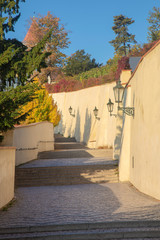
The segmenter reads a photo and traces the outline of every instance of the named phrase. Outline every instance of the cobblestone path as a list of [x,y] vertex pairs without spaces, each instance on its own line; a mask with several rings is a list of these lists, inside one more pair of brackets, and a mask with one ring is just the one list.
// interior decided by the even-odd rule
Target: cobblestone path
[[[92,178],[89,179],[87,175],[88,184],[81,184],[54,186],[56,185],[44,186],[17,187],[15,190],[16,202],[6,211],[0,211],[0,227],[29,226],[43,224],[55,224],[78,223],[84,223],[121,221],[144,220],[160,220],[160,201],[147,196],[139,192],[132,186],[128,183],[123,184],[118,182],[114,183],[110,182],[100,183],[96,183],[92,182]],[[42,158],[19,167],[21,168],[51,167],[58,166],[93,165],[100,164],[105,165],[111,163],[111,151],[106,150],[93,150],[89,152],[85,149],[79,149],[79,151],[83,152],[82,156],[71,158],[55,158],[50,159],[45,158],[47,155],[41,155]],[[83,150],[87,152],[85,158]],[[62,152],[60,150],[56,150],[56,155],[58,152]],[[49,155],[53,157],[54,152]],[[73,151],[75,155],[76,147]],[[87,177],[83,174],[83,178]],[[108,152],[108,156],[105,154]]]

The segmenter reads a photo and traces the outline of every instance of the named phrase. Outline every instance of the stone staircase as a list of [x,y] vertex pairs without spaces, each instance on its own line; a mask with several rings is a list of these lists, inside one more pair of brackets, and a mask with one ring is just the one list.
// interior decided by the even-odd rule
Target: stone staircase
[[[94,183],[117,182],[118,180],[117,161],[112,161],[112,150],[105,149],[93,150],[87,148],[82,144],[76,142],[74,138],[68,138],[68,139],[58,135],[56,135],[55,140],[55,151],[44,152],[40,153],[38,159],[44,163],[43,167],[39,167],[38,160],[34,161],[38,164],[33,167],[31,162],[16,168],[16,172],[15,183],[16,187],[46,186],[53,185],[55,186],[62,185],[85,184]],[[108,158],[102,162],[102,157],[107,156]],[[49,166],[44,165],[49,158]],[[63,158],[63,164],[59,165],[62,161]],[[73,159],[74,161],[69,160]],[[67,162],[70,161],[70,164]]]
[[[74,138],[69,138],[67,139],[60,135],[55,135],[55,151],[45,152],[40,153],[37,160],[31,162],[18,167],[16,167],[16,179],[15,177],[16,187],[28,187],[36,186],[65,185],[99,183],[117,182],[118,180],[117,168],[118,164],[116,161],[112,161],[112,149],[101,149],[97,150],[93,149],[89,149],[82,144],[76,142]],[[9,240],[35,240],[33,239],[42,240],[84,240],[112,239],[114,240],[119,239],[130,240],[147,239],[145,240],[154,239],[160,239],[160,221],[118,221],[120,222],[110,221],[112,222],[77,223],[60,225],[56,224],[47,224],[47,223],[36,225],[10,227],[6,228],[0,228],[0,240],[4,239]]]
[[55,134],[55,142],[54,147],[55,145],[55,150],[70,149],[85,149],[85,146],[83,144],[79,143],[76,142],[75,138],[65,138],[61,135],[59,134]]
[[104,165],[86,165],[84,166],[66,166],[54,167],[32,168],[17,168],[16,171],[16,187],[23,187],[40,186],[55,185],[53,186],[63,185],[84,184],[95,183],[116,182],[118,181],[117,172],[116,174],[117,169],[116,165],[111,166],[111,165],[102,166]]
[[29,240],[27,239],[34,240],[34,239],[41,240],[83,240],[87,240],[110,239],[115,240],[121,239],[125,240],[146,239],[146,240],[153,239],[160,239],[160,222],[156,221],[151,221],[143,222],[136,221],[132,222],[119,222],[97,223],[87,223],[77,224],[55,225],[44,225],[25,227],[19,227],[6,229],[0,228],[0,239],[13,240]]

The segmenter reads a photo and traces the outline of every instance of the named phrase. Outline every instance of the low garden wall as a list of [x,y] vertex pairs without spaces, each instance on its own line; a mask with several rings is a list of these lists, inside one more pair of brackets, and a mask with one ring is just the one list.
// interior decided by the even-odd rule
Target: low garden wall
[[7,145],[16,147],[16,166],[37,158],[37,154],[40,152],[45,151],[54,150],[54,133],[53,124],[49,122],[45,121],[44,122],[34,123],[33,124],[16,126],[14,130],[8,131],[8,132],[4,134],[4,139],[2,143],[1,142],[1,146]]
[[13,146],[16,146],[16,166],[29,161],[37,158],[38,151],[39,152],[53,150],[54,150],[54,139],[53,124],[46,121],[46,122],[35,123],[24,126],[17,126],[14,131],[13,140]]
[[11,201],[13,199],[14,195],[14,187],[15,169],[15,153],[16,149],[13,147],[0,147],[0,208],[1,208]]

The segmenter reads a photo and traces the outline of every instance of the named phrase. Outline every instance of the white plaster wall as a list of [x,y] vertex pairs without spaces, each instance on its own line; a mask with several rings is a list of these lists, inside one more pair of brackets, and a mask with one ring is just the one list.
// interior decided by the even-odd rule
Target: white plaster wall
[[14,130],[13,139],[13,144],[16,148],[16,166],[24,163],[37,158],[38,151],[39,152],[53,150],[54,150],[54,133],[53,124],[49,122],[45,121],[46,122],[33,123],[33,124],[17,126]]
[[14,195],[14,186],[15,168],[15,148],[13,147],[0,147],[0,208],[1,208],[11,201],[13,199]]
[[[125,142],[127,142],[127,137],[129,140],[129,129],[131,126],[130,137],[130,153],[125,154],[128,147],[129,150],[129,145],[127,146],[127,143],[122,145],[122,153],[120,162],[121,180],[125,180],[129,178],[130,182],[138,189],[144,193],[154,197],[160,199],[160,131],[160,77],[160,43],[150,52],[145,56],[143,58],[136,71],[132,77],[130,82],[131,86],[131,106],[135,106],[135,114],[134,118],[130,117],[130,123],[126,122],[124,129],[123,135],[126,137]],[[128,176],[125,178],[125,170]],[[124,164],[126,160],[126,165]]]
[[[116,128],[114,145],[113,158],[119,160],[119,180],[122,181],[128,181],[129,179],[129,165],[128,160],[130,157],[130,120],[131,118],[121,110],[119,110],[118,112],[117,110],[116,124]],[[131,89],[129,85],[124,91],[123,103],[119,103],[119,107],[123,108],[127,107],[131,107]],[[131,70],[122,70],[120,77],[121,84],[125,87],[129,80],[131,76]]]
[[[115,133],[115,127],[116,121],[114,117],[110,117],[107,108],[107,103],[110,97],[114,102],[113,89],[115,85],[115,81],[114,83],[106,84],[85,89],[77,91],[65,93],[56,93],[51,95],[56,103],[57,101],[58,109],[60,110],[62,117],[61,121],[57,127],[55,127],[55,133],[62,133],[66,137],[70,136],[75,137],[77,141],[87,143],[88,147],[95,148],[103,146],[107,146],[109,147],[113,146],[114,139]],[[99,120],[94,117],[93,110],[95,106],[99,109],[98,116],[100,118]],[[70,115],[68,109],[71,105],[74,111],[75,117]]]
[[43,141],[53,141],[53,124],[46,121],[43,122],[35,123],[27,125],[22,125],[15,127],[13,139],[13,145],[17,147],[18,148],[33,148],[37,147],[38,142]]
[[17,166],[28,162],[32,160],[37,159],[38,149],[16,149],[16,158],[15,165]]
[[125,85],[127,83],[131,76],[131,70],[130,69],[128,70],[124,70],[126,69],[122,70],[122,71],[120,75],[120,79],[122,86],[124,84]]

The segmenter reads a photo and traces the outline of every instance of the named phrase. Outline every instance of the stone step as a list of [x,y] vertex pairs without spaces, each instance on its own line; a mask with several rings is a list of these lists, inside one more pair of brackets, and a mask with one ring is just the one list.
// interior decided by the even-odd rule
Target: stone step
[[40,186],[53,185],[53,186],[62,185],[84,184],[95,183],[118,182],[117,165],[115,164],[101,165],[95,164],[97,165],[89,165],[73,166],[69,166],[47,167],[43,167],[37,168],[39,167],[29,168],[18,168],[17,166],[15,173],[15,186],[18,187]]
[[87,149],[83,144],[75,142],[63,142],[59,143],[61,142],[57,143],[55,142],[54,146],[55,150],[59,149],[57,150],[73,149]]
[[58,150],[52,151],[40,152],[38,155],[38,159],[51,159],[68,158],[87,158],[100,157],[98,158],[105,157],[110,158],[112,161],[113,154],[113,150],[111,149],[97,149],[99,150],[91,149],[74,149],[70,150]]
[[27,239],[33,240],[36,239],[38,240],[49,239],[61,240],[60,239],[66,240],[70,239],[71,240],[88,240],[97,239],[95,240],[102,239],[133,239],[131,240],[138,239],[160,239],[160,221],[147,221],[145,222],[137,221],[134,222],[119,222],[97,223],[70,224],[64,225],[44,225],[24,227],[8,228],[0,228],[0,239],[24,240]]
[[76,142],[76,139],[74,137],[68,138],[66,138],[59,134],[55,134],[54,136],[55,142]]

